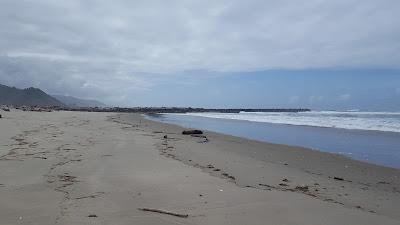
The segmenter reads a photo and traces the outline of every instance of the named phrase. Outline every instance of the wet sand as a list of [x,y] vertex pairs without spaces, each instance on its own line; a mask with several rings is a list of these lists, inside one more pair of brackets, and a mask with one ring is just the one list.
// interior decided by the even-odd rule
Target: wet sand
[[[400,199],[399,170],[382,167],[356,161],[340,156],[301,148],[270,144],[209,132],[204,133],[207,138],[181,135],[183,128],[147,120],[136,114],[91,113],[83,112],[24,112],[15,111],[1,112],[0,129],[0,224],[242,224],[400,224],[398,210]],[[138,208],[161,209],[180,214],[188,214],[188,218],[138,210]]]

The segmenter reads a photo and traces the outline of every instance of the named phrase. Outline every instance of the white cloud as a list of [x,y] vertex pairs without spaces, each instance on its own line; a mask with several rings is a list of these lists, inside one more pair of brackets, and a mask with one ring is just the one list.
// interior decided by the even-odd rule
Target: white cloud
[[[81,1],[55,2],[50,0],[17,2],[13,0],[2,1],[1,22],[2,26],[0,48],[2,53],[22,57],[48,57],[54,60],[67,60],[84,59],[94,61],[114,61],[132,64],[136,71],[157,72],[172,72],[197,69],[224,71],[228,70],[237,71],[275,68],[354,67],[363,66],[394,67],[398,68],[400,59],[399,49],[400,23],[397,17],[400,4],[397,0],[376,1],[372,0],[349,0],[329,1],[313,0],[295,4],[291,1],[215,1],[211,2],[193,1],[183,3],[179,1],[118,1]],[[9,12],[20,12],[14,15]]]
[[7,74],[0,73],[0,81],[16,84],[23,78],[37,84],[41,84],[43,89],[55,89],[47,80],[50,78],[58,84],[61,92],[71,92],[92,95],[86,87],[79,85],[74,88],[75,82],[97,84],[89,90],[95,89],[97,93],[105,93],[111,89],[120,91],[120,93],[108,93],[110,99],[120,99],[120,95],[127,95],[130,88],[135,86],[140,89],[148,88],[153,85],[147,74],[184,74],[184,71],[200,70],[205,71],[231,71],[235,72],[281,68],[287,69],[334,67],[347,68],[361,67],[400,68],[400,21],[397,16],[400,9],[400,0],[339,0],[335,1],[323,0],[312,0],[297,2],[286,0],[273,0],[233,1],[229,0],[203,1],[152,0],[148,1],[104,0],[80,0],[58,1],[48,0],[26,1],[3,0],[0,9],[0,62],[3,67],[8,68]]

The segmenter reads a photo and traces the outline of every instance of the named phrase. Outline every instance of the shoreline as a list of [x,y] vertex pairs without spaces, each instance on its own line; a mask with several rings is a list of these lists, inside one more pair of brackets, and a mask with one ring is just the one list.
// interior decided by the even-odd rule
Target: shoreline
[[[302,151],[309,151],[324,154],[331,155],[335,157],[343,157],[344,159],[354,161],[358,163],[365,164],[369,166],[375,167],[379,167],[391,170],[396,170],[400,172],[400,168],[396,168],[377,164],[366,161],[359,160],[343,154],[331,152],[323,151],[322,150],[293,145],[282,144],[265,141],[237,136],[223,133],[207,130],[201,130],[204,132],[220,136],[224,136],[229,137],[233,139],[242,139],[251,142],[257,142],[263,144],[280,146],[286,148],[296,148]],[[140,114],[144,120],[148,120],[148,121],[170,126],[175,126],[179,129],[183,130],[188,129],[197,129],[195,128],[186,127],[175,124],[164,122],[153,120],[149,118],[144,114]],[[389,133],[394,133],[396,136],[399,135],[397,132],[384,131],[366,130],[348,129],[342,128],[332,128],[340,131],[342,129],[347,131],[364,132],[368,133],[372,132],[373,133],[378,132]],[[277,125],[294,126],[300,126],[302,127],[303,125],[279,124]],[[245,121],[248,122],[260,123],[262,122],[250,121]],[[316,127],[323,129],[328,127]],[[305,127],[313,127],[315,126],[304,126]],[[231,120],[229,119],[221,119],[224,120]],[[274,125],[276,123],[269,123]]]
[[[322,224],[330,225],[343,224],[399,224],[400,218],[397,212],[400,200],[400,171],[362,163],[339,156],[293,147],[264,143],[205,131],[206,139],[201,136],[194,137],[180,134],[184,128],[148,120],[137,114],[70,112],[27,112],[14,110],[2,113],[0,121],[0,207],[0,224],[60,224],[164,224],[168,225],[185,224],[191,225],[222,224],[240,225],[245,224],[294,224],[299,225]],[[162,215],[158,212],[172,212]],[[186,215],[181,217],[173,215]]]
[[[154,117],[144,114],[145,117],[153,121],[161,122],[194,129],[201,129],[222,134],[234,136],[256,141],[288,146],[306,148],[316,151],[341,155],[355,160],[386,167],[400,169],[399,161],[400,157],[396,150],[398,145],[400,145],[400,133],[377,131],[348,129],[320,127],[257,122],[253,121],[211,118],[203,117],[188,117],[182,116],[182,118],[173,116],[169,117]],[[380,149],[381,155],[375,155],[375,149]]]
[[[359,162],[368,164],[373,166],[384,167],[389,169],[393,169],[400,170],[400,168],[392,167],[361,160],[360,160],[347,155],[350,154],[346,152],[338,153],[325,151],[318,148],[312,148],[295,145],[275,143],[266,141],[243,137],[232,135],[220,132],[210,131],[212,130],[203,129],[210,133],[216,133],[216,134],[229,136],[235,138],[242,138],[250,141],[254,141],[269,144],[274,144],[289,147],[300,148],[311,151],[314,151],[327,154],[331,154],[337,156],[341,156],[346,158],[352,160]],[[371,134],[378,133],[382,133],[386,134],[400,137],[400,133],[396,132],[387,131],[367,130],[350,129],[340,128],[321,127],[313,126],[301,125],[283,124],[271,123],[265,122],[265,123],[273,125],[294,126],[302,127],[306,127],[322,129],[334,129],[336,133],[342,130],[350,132]],[[145,118],[148,116],[143,113],[144,118],[149,120],[155,122],[171,125],[174,125],[182,128],[183,129],[195,129],[197,128],[192,128],[179,125],[160,121],[153,120],[150,118]],[[263,124],[264,122],[248,121],[244,121],[246,122]],[[223,120],[232,120],[230,119],[220,119]],[[219,118],[215,120],[220,120]],[[215,118],[210,118],[213,119]]]

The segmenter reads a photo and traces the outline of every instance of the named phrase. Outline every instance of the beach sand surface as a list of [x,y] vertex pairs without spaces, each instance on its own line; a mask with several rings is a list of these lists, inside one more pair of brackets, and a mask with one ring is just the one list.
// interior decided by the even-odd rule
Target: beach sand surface
[[[77,224],[241,224],[336,224],[400,224],[400,197],[399,170],[367,164],[336,155],[300,148],[254,141],[205,131],[205,137],[181,135],[182,127],[150,121],[137,114],[94,113],[88,112],[25,112],[13,110],[9,112],[1,112],[0,129],[0,224]],[[181,214],[188,214],[188,218],[138,210],[140,208],[160,209]]]

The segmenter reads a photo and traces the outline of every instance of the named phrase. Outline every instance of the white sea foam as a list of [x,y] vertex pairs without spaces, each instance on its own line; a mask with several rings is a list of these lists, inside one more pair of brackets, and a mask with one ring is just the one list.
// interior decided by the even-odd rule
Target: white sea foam
[[229,113],[187,113],[186,115],[206,117],[211,118],[228,119],[250,121],[283,124],[309,126],[338,128],[349,129],[370,130],[381,131],[400,132],[400,112],[370,112],[348,111],[312,111],[310,112],[288,113],[283,113],[253,112]]

